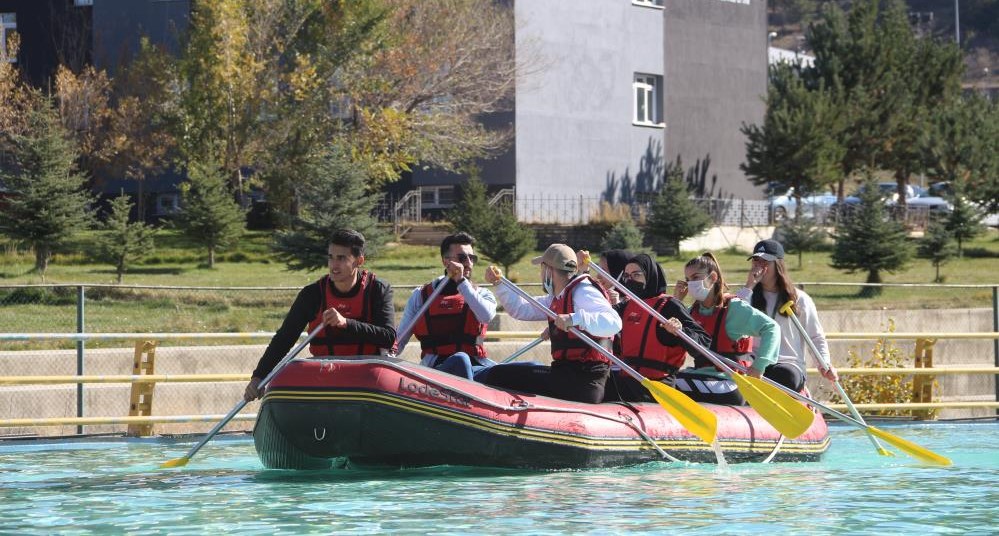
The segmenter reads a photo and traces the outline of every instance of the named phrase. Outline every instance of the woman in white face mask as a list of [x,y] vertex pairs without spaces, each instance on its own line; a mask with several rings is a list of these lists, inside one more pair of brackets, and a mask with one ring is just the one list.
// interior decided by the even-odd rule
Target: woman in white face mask
[[[749,366],[749,374],[759,378],[766,368],[776,362],[780,339],[780,329],[774,320],[744,301],[726,292],[728,288],[716,258],[709,252],[689,261],[684,268],[685,279],[677,282],[674,295],[681,300],[689,293],[695,300],[690,309],[691,316],[699,323],[712,338],[710,349],[720,354],[745,363]],[[676,387],[696,400],[705,402],[742,405],[744,400],[737,390],[734,383],[729,380],[704,357],[694,353],[694,369],[686,369],[678,373]],[[754,356],[752,352],[752,337],[757,337],[760,341]]]

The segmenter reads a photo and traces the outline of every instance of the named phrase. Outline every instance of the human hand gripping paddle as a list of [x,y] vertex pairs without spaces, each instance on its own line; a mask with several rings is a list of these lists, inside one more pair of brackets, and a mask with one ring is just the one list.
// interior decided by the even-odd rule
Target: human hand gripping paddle
[[[824,370],[831,370],[831,365],[827,359],[820,353],[800,322],[794,311],[794,300],[789,300],[779,309],[779,313],[789,318],[793,323],[810,350]],[[852,416],[860,423],[866,426],[866,423],[850,399],[845,392],[838,378],[836,378],[833,383],[838,393],[846,404]],[[868,436],[878,453],[883,456],[894,456],[894,454],[887,450],[879,443],[874,433],[867,429]]]
[[[784,393],[763,382],[761,379],[736,373],[711,351],[705,348],[681,331],[677,331],[676,336],[701,353],[735,382],[746,401],[766,420],[783,435],[792,438],[800,437],[811,425],[815,416],[813,412]],[[646,302],[637,296],[622,283],[611,278],[597,265],[590,263],[590,268],[611,281],[622,292],[662,324],[666,324],[668,320]]]
[[[193,447],[182,457],[173,459],[161,464],[160,468],[184,467],[195,454],[237,414],[248,404],[247,400],[243,399]],[[262,389],[323,329],[326,323],[322,323],[309,333],[307,337],[287,354],[258,385],[258,389]]]
[[[568,331],[590,346],[606,358],[613,362],[648,389],[659,404],[685,428],[709,444],[714,444],[717,433],[717,417],[710,411],[704,408],[681,392],[660,382],[655,382],[641,375],[577,328],[570,325]],[[498,281],[553,320],[559,318],[557,314],[513,283],[500,275]]]
[[[791,396],[801,401],[809,404],[847,423],[863,429],[890,444],[909,455],[917,459],[935,465],[946,466],[953,465],[951,460],[914,443],[862,422],[826,406],[806,396],[792,390],[767,378],[762,379]],[[727,358],[721,357],[725,362],[737,370],[745,371],[746,367]]]

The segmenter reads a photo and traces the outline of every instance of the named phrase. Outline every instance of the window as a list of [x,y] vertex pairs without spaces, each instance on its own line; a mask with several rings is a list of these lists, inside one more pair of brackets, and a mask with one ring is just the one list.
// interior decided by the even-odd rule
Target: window
[[634,91],[634,114],[633,122],[638,125],[655,126],[663,126],[663,119],[660,107],[662,89],[662,76],[648,74],[636,73],[633,85]]
[[78,7],[93,6],[93,0],[74,0],[74,5]]
[[632,4],[638,6],[658,8],[663,9],[663,0],[632,0]]
[[420,188],[421,192],[421,203],[423,208],[446,208],[454,205],[454,186],[424,186]]
[[156,214],[158,215],[173,214],[179,210],[179,196],[176,194],[161,194],[157,196],[157,207]]
[[10,51],[14,34],[16,34],[16,13],[0,13],[0,46],[3,46],[0,50],[0,61],[4,61],[15,64],[17,60],[16,55],[7,55]]

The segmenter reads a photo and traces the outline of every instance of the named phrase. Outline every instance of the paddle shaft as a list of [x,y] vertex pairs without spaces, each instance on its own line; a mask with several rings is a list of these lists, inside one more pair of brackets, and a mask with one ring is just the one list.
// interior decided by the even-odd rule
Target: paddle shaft
[[402,340],[409,336],[417,321],[424,315],[431,305],[434,300],[439,296],[448,282],[449,278],[445,277],[437,287],[435,287],[431,294],[424,302],[405,327],[397,331],[397,335],[392,347],[391,355],[395,356],[400,349],[398,347]]
[[[571,333],[600,353],[600,354],[614,363],[640,383],[644,377],[576,327],[572,326],[567,330]],[[504,277],[499,278],[505,286],[530,303],[536,308],[547,316],[552,320],[558,319],[558,315],[545,305]]]
[[[779,313],[786,315],[794,325],[817,361],[818,361],[824,370],[831,370],[831,364],[817,348],[811,339],[792,308],[794,302],[790,301],[781,306]],[[838,379],[832,383],[847,406],[850,413],[855,419],[866,426],[866,422],[847,395]],[[868,431],[868,436],[873,445],[879,453],[886,453],[883,446],[879,443],[876,437]]]
[[510,362],[516,359],[528,351],[540,344],[545,340],[544,337],[538,337],[523,347],[519,349],[500,363],[505,364]]
[[[636,295],[622,283],[614,279],[605,271],[597,265],[590,263],[590,268],[602,276],[606,279],[611,281],[614,286],[656,319],[660,324],[664,324],[668,321],[662,314]],[[714,364],[730,377],[734,376],[735,372],[710,351],[699,344],[681,330],[676,335],[683,341],[700,352]]]
[[[264,387],[324,328],[325,323],[321,323],[300,343],[291,350],[271,371],[266,377],[261,380],[257,387],[259,390]],[[247,400],[243,399],[231,410],[193,447],[187,453],[183,458],[188,459],[192,457],[223,427],[248,404]]]

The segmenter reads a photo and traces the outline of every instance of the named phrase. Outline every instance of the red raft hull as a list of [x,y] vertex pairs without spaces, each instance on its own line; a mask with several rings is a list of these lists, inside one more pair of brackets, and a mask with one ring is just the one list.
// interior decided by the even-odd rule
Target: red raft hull
[[[327,358],[293,361],[272,380],[263,398],[254,431],[255,446],[262,463],[269,468],[311,469],[332,467],[335,459],[361,465],[415,466],[450,465],[556,469],[624,466],[660,460],[713,462],[717,459],[709,446],[685,429],[658,404],[633,403],[584,404],[494,388],[402,360],[369,358]],[[818,461],[828,448],[829,438],[825,421],[818,415],[808,431],[796,439],[784,438],[750,407],[704,405],[718,416],[718,440],[728,462]]]

